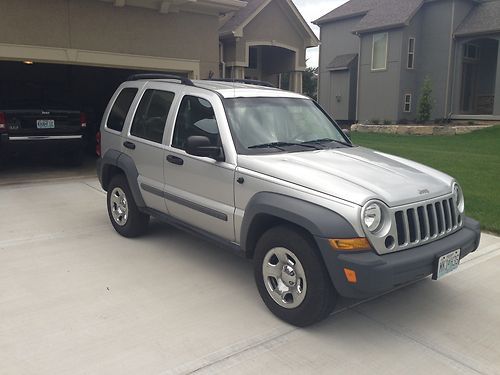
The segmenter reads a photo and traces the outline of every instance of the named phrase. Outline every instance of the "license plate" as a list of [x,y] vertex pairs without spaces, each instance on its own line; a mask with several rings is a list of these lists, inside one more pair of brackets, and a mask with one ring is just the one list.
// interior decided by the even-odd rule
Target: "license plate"
[[435,271],[433,275],[433,279],[435,280],[439,279],[449,273],[458,268],[459,263],[460,259],[460,248],[442,256],[438,259]]
[[38,119],[36,123],[38,129],[50,129],[55,128],[55,121],[50,119]]

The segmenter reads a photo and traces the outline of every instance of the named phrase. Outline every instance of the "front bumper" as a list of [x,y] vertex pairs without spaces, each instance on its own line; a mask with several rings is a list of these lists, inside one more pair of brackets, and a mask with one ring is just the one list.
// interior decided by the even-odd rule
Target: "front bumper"
[[[437,241],[407,250],[384,255],[379,255],[372,251],[359,253],[339,253],[331,248],[327,239],[316,238],[332,281],[340,295],[350,298],[365,298],[388,291],[398,286],[427,276],[433,273],[436,259],[445,254],[457,249],[461,249],[460,259],[477,249],[481,235],[479,222],[469,218],[465,218],[463,227],[458,231]],[[344,268],[355,270],[357,277],[357,283],[348,283],[344,273]]]

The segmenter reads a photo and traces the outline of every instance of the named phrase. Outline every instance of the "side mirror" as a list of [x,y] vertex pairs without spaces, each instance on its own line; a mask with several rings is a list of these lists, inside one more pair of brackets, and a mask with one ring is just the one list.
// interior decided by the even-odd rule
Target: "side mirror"
[[204,136],[190,136],[187,138],[186,151],[187,153],[195,156],[206,157],[212,158],[218,161],[223,161],[224,159],[222,149],[222,147],[212,145],[208,137]]

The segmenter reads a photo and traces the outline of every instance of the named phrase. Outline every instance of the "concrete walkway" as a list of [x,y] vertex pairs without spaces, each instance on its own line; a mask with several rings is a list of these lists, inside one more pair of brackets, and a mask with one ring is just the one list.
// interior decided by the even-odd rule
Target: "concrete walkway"
[[485,234],[478,252],[464,259],[458,270],[437,283],[427,279],[368,301],[341,300],[334,314],[327,320],[311,328],[298,329],[280,321],[270,314],[260,299],[254,284],[251,263],[192,236],[158,222],[153,222],[149,235],[131,241],[117,235],[109,223],[105,207],[105,198],[95,179],[0,186],[0,374],[235,374],[271,373],[276,374],[436,374],[500,374],[500,238]]

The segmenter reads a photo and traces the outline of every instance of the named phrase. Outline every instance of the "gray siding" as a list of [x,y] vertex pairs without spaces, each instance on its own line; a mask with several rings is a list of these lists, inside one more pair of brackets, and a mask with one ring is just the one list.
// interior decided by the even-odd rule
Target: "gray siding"
[[358,24],[360,17],[321,25],[321,40],[325,41],[320,46],[320,60],[319,64],[320,68],[320,74],[318,94],[318,99],[323,108],[336,118],[342,120],[348,118],[341,118],[337,116],[336,105],[335,98],[331,96],[333,82],[330,80],[333,78],[330,72],[326,68],[329,64],[336,56],[346,54],[359,52],[359,38],[350,31]]
[[372,48],[373,34],[364,34],[361,39],[361,53],[360,66],[358,102],[358,121],[365,122],[375,119],[381,121],[385,120],[396,121],[398,117],[399,103],[400,81],[403,29],[394,29],[388,31],[388,46],[387,69],[382,71],[371,71]]

